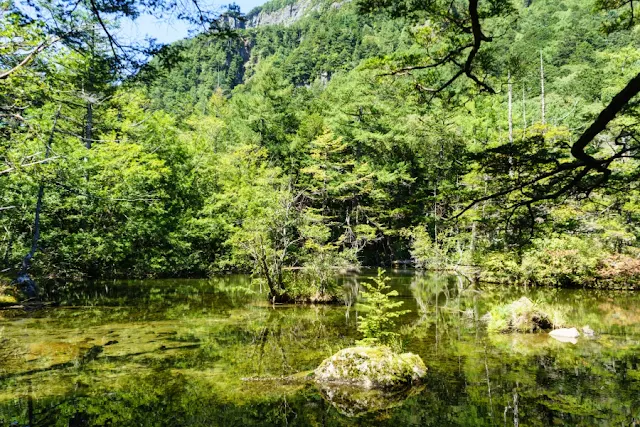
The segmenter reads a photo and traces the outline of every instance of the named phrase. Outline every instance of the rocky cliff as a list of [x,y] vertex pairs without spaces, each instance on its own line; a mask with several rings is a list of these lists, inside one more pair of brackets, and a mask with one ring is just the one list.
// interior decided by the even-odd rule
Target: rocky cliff
[[337,1],[330,3],[320,0],[299,0],[294,3],[283,7],[277,10],[273,11],[258,8],[246,15],[245,27],[249,28],[253,28],[270,25],[280,25],[289,26],[308,14],[315,11],[319,11],[327,5],[331,8],[338,9],[345,3],[352,0]]

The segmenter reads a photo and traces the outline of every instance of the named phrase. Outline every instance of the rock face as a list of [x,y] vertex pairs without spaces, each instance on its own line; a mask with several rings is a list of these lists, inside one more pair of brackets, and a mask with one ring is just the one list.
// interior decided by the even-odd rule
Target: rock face
[[287,26],[292,24],[304,16],[308,12],[316,9],[319,7],[314,5],[314,0],[299,0],[292,4],[275,11],[269,12],[260,11],[257,15],[248,16],[246,27],[252,28],[269,25],[282,25]]
[[[317,0],[296,0],[293,4],[287,5],[275,11],[266,11],[257,9],[249,13],[246,18],[246,22],[242,24],[242,28],[254,28],[269,25],[282,25],[287,26],[291,25],[309,13],[316,11],[321,11],[324,3]],[[351,0],[334,1],[329,7],[331,10],[338,10]]]
[[324,360],[314,373],[315,380],[320,383],[350,384],[369,389],[376,388],[385,389],[405,386],[419,383],[426,375],[427,369],[420,357],[412,353],[396,354],[386,347],[355,347],[342,350],[329,358]]

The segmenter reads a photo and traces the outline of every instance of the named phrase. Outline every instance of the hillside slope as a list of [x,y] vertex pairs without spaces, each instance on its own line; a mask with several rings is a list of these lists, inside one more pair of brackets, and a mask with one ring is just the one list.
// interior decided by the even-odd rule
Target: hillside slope
[[176,43],[170,48],[182,58],[167,72],[163,69],[150,86],[150,93],[156,107],[180,115],[185,115],[203,106],[217,87],[227,92],[251,76],[256,65],[260,60],[270,57],[274,57],[294,85],[307,85],[317,80],[328,80],[335,72],[352,70],[364,59],[378,55],[389,54],[410,43],[402,22],[371,18],[357,14],[354,3],[316,0],[301,0],[277,9],[273,9],[279,2],[272,2],[249,13],[239,26],[236,37],[222,39],[216,34],[202,35]]

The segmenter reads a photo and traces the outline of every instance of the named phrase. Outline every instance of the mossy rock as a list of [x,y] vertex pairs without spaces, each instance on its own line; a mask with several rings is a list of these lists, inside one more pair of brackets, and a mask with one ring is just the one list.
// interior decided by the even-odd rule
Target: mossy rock
[[411,353],[397,354],[387,347],[355,347],[342,350],[329,358],[324,360],[314,372],[315,380],[321,383],[348,384],[370,389],[374,388],[385,389],[400,387],[419,383],[426,376],[427,368],[419,356]]
[[523,297],[513,303],[498,306],[491,310],[487,317],[489,331],[505,333],[511,332],[538,332],[551,329],[554,327],[551,316],[547,313],[541,310],[539,306],[526,297]]
[[16,293],[15,289],[8,284],[4,282],[4,278],[0,277],[0,307],[5,306],[15,305],[19,301],[16,297]]

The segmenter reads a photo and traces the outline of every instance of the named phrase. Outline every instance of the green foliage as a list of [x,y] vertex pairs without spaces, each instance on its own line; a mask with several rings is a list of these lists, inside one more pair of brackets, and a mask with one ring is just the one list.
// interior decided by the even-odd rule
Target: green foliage
[[534,240],[532,247],[523,254],[521,267],[524,280],[531,283],[554,286],[563,285],[589,285],[595,278],[598,265],[608,254],[598,241],[578,236],[564,236],[555,238],[542,238]]
[[272,181],[278,178],[267,175],[258,179],[265,179],[264,187],[254,186],[250,187],[251,195],[242,201],[247,201],[242,219],[242,224],[231,237],[231,243],[234,248],[234,256],[241,259],[246,258],[250,260],[253,270],[265,281],[270,293],[270,297],[277,300],[281,297],[285,298],[287,291],[284,279],[284,269],[289,262],[297,240],[296,231],[299,220],[299,216],[294,195],[286,186],[275,187]]
[[[218,272],[251,271],[273,296],[300,295],[325,297],[336,293],[337,273],[354,265],[389,265],[412,258],[419,268],[444,269],[481,265],[488,280],[550,285],[631,286],[638,276],[640,201],[637,159],[629,156],[611,162],[611,186],[587,192],[587,185],[597,184],[598,173],[578,167],[555,175],[554,170],[574,163],[570,146],[608,102],[640,71],[639,33],[620,24],[606,34],[599,30],[613,21],[628,24],[627,4],[613,1],[597,1],[598,14],[584,0],[536,1],[525,7],[502,0],[479,6],[484,35],[502,35],[483,42],[473,64],[473,73],[500,93],[490,95],[465,74],[435,95],[432,89],[452,79],[469,50],[472,35],[458,30],[469,23],[468,2],[379,2],[314,2],[302,18],[290,24],[239,29],[230,39],[212,31],[164,48],[135,79],[122,80],[107,40],[97,34],[75,40],[82,49],[48,48],[0,83],[0,263],[13,274],[32,245],[36,207],[42,189],[41,233],[32,269],[38,275],[71,278],[99,277],[202,276]],[[0,70],[10,69],[46,38],[43,21],[28,21],[12,3],[3,2],[1,22]],[[630,105],[588,149],[594,158],[606,158],[614,147],[635,144],[638,110]],[[546,119],[543,125],[540,106],[540,52],[545,70]],[[513,134],[509,137],[507,75],[511,75]],[[272,11],[291,4],[290,0],[267,3],[262,11]],[[455,59],[435,67],[427,66],[453,51]],[[502,193],[510,185],[522,185],[521,191]]]
[[339,244],[331,239],[331,230],[327,223],[327,218],[314,212],[310,207],[303,214],[303,223],[300,228],[300,233],[304,241],[303,249],[304,253],[302,256],[304,276],[312,290],[316,291],[320,295],[337,295],[337,280],[340,273],[344,271],[358,266],[359,264],[356,254],[353,250],[341,248]]
[[361,318],[358,324],[358,331],[363,334],[363,339],[359,341],[360,344],[369,346],[382,345],[396,345],[399,335],[393,331],[395,324],[395,319],[409,312],[408,310],[401,311],[396,309],[403,305],[404,301],[391,301],[392,297],[398,296],[398,292],[394,290],[388,291],[390,287],[387,283],[390,279],[386,277],[383,269],[379,268],[376,278],[370,283],[363,281],[359,283],[366,289],[361,291],[361,295],[364,299],[363,306],[367,311],[365,316]]
[[550,237],[533,239],[531,246],[524,251],[519,259],[513,256],[498,253],[489,255],[483,262],[483,266],[487,272],[483,275],[485,279],[511,283],[533,284],[547,286],[606,286],[606,282],[598,283],[599,272],[605,262],[611,255],[599,240],[582,236],[561,235],[557,237]]
[[437,240],[432,239],[428,231],[423,227],[415,227],[411,233],[412,245],[411,254],[415,267],[420,269],[441,270],[456,270],[471,265],[473,252],[473,235],[470,236],[465,233],[456,233],[455,230],[446,230],[439,233]]

